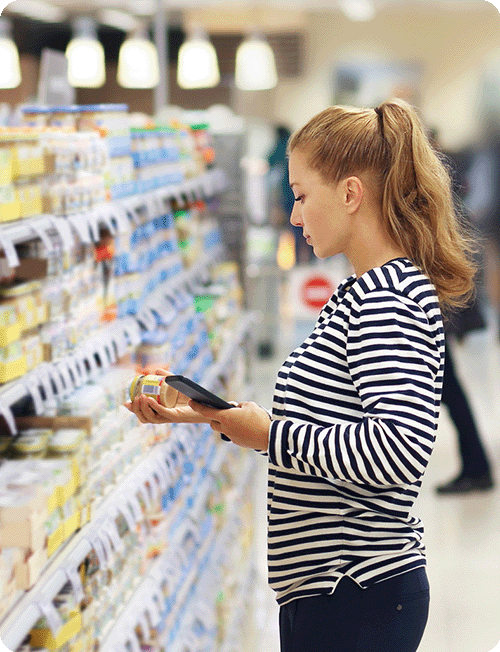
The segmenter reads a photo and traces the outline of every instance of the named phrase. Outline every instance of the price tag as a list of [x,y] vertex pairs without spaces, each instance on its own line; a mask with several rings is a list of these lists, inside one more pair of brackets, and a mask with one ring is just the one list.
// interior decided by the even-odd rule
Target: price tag
[[75,366],[77,367],[80,376],[82,380],[82,383],[86,383],[89,379],[90,375],[85,364],[86,357],[83,351],[78,350],[73,353],[73,358],[75,362]]
[[151,621],[153,627],[157,626],[161,619],[161,614],[159,609],[154,599],[152,599],[148,604]]
[[65,359],[55,364],[55,366],[63,380],[65,386],[68,393],[70,393],[72,389],[75,389],[75,384],[71,378]]
[[99,370],[94,354],[94,349],[90,346],[90,350],[83,353],[83,357],[86,362],[88,362],[89,368],[90,368],[88,374],[91,379],[94,379],[98,374]]
[[139,624],[145,641],[149,641],[151,637],[151,634],[147,619],[144,613],[140,613],[139,616],[138,624]]
[[141,652],[141,647],[140,649],[139,641],[135,632],[131,632],[129,637],[128,640],[130,643],[132,650],[132,652]]
[[29,227],[30,231],[37,237],[41,239],[47,251],[47,252],[51,252],[55,249],[51,239],[41,226],[35,222],[30,224]]
[[89,227],[86,217],[83,213],[79,215],[72,215],[68,216],[68,220],[71,224],[76,232],[80,240],[84,244],[91,244],[91,240],[90,236]]
[[150,485],[152,500],[157,501],[159,497],[159,481],[158,477],[160,475],[157,469],[152,464],[150,467]]
[[142,510],[139,502],[135,495],[131,495],[128,499],[128,502],[132,511],[132,513],[135,519],[136,523],[142,520]]
[[145,485],[139,483],[137,486],[137,493],[139,493],[143,497],[145,505],[147,510],[151,509],[151,500],[149,494]]
[[96,213],[91,211],[85,214],[85,218],[88,224],[93,242],[98,243],[100,239],[99,230],[99,219]]
[[103,569],[107,569],[108,565],[107,562],[105,549],[101,541],[98,537],[94,537],[91,544],[95,552],[98,559],[100,568]]
[[104,347],[107,354],[107,359],[112,363],[110,364],[115,364],[117,361],[117,359],[115,351],[115,346],[114,348],[113,343],[110,338],[110,340],[104,344]]
[[0,413],[4,418],[9,427],[10,430],[13,435],[17,434],[18,431],[13,414],[9,406],[0,404]]
[[128,347],[126,338],[123,331],[119,326],[114,329],[113,335],[116,348],[118,353],[118,357],[122,357],[126,354]]
[[12,242],[5,233],[0,231],[0,245],[3,249],[7,260],[8,266],[11,268],[16,267],[20,264],[18,255],[16,250]]
[[115,523],[110,518],[105,524],[105,531],[109,538],[116,552],[122,551],[124,548],[124,544],[119,534]]
[[126,504],[120,504],[117,508],[123,516],[127,524],[128,528],[130,532],[135,532],[135,526],[136,522],[133,518],[131,508],[130,510]]
[[65,392],[60,374],[58,373],[56,368],[52,365],[47,368],[50,376],[56,388],[56,394],[59,399],[65,395]]
[[37,605],[42,614],[46,619],[50,629],[55,637],[60,629],[62,628],[63,622],[60,615],[51,601],[43,602],[37,603]]
[[130,232],[131,228],[130,225],[130,221],[125,210],[118,204],[114,203],[109,207],[110,216],[116,220],[118,226],[117,231],[122,234]]
[[50,377],[45,366],[41,365],[36,368],[34,373],[37,377],[42,388],[43,388],[47,403],[55,404],[55,398],[51,381]]
[[106,206],[102,206],[97,208],[94,212],[96,223],[98,225],[100,221],[105,223],[109,230],[112,236],[117,234],[117,229],[115,225],[112,221],[108,210]]
[[55,229],[58,233],[61,238],[63,250],[67,252],[71,251],[74,246],[75,242],[71,232],[70,226],[68,224],[65,218],[56,217],[51,215],[47,216]]
[[157,327],[156,319],[155,318],[151,311],[147,310],[143,310],[137,317],[137,321],[143,324],[147,331],[154,331]]
[[156,464],[156,467],[160,489],[164,493],[168,487],[169,477],[165,468],[161,464],[159,459]]
[[76,603],[80,603],[84,598],[84,592],[79,573],[75,567],[68,567],[63,570],[71,584]]
[[74,379],[74,386],[79,387],[83,384],[83,379],[81,369],[76,359],[72,356],[65,357],[65,362]]
[[[28,395],[32,397],[35,409],[36,415],[41,415],[44,411],[44,407],[43,400],[36,382],[32,382],[30,383],[21,383],[21,385],[25,390]],[[33,376],[33,380],[36,378]]]

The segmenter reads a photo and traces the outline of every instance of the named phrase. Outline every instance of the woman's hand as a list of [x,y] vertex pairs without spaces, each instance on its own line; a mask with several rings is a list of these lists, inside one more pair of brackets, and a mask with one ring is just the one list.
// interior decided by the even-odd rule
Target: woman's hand
[[240,403],[234,408],[221,410],[209,407],[194,401],[190,400],[189,405],[193,410],[208,422],[213,430],[230,438],[232,442],[240,446],[266,452],[268,448],[270,420],[268,413],[261,407],[253,402],[246,402]]
[[[124,406],[136,415],[141,423],[151,423],[155,424],[170,423],[210,423],[209,419],[204,417],[198,412],[194,411],[188,404],[190,398],[179,392],[175,406],[171,408],[165,408],[153,398],[139,394],[133,401],[125,403]],[[165,376],[174,375],[166,369],[156,369],[154,374]]]

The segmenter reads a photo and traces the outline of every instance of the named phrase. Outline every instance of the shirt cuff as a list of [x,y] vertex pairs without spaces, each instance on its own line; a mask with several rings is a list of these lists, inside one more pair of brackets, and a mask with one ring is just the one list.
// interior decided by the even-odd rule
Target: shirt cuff
[[285,468],[293,468],[292,459],[289,453],[288,438],[291,425],[291,421],[275,420],[271,422],[269,434],[268,454],[269,460],[273,465]]

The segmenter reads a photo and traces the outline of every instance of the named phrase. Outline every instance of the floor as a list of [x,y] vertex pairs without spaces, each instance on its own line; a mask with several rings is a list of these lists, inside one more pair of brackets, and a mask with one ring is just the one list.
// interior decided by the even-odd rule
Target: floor
[[[497,487],[492,491],[481,494],[448,497],[436,496],[434,486],[451,478],[458,472],[459,462],[454,428],[443,407],[436,446],[414,511],[422,519],[425,526],[429,577],[431,585],[431,608],[428,624],[418,652],[500,652],[500,344],[496,335],[498,330],[496,316],[490,313],[488,329],[474,333],[454,349],[457,366],[470,400],[498,481]],[[255,617],[262,634],[258,648],[251,652],[279,652],[279,639],[277,631],[277,609],[272,592],[266,585],[265,497],[266,493],[265,460],[262,460],[257,487],[258,504],[257,557],[261,585],[256,592]],[[276,337],[276,356],[264,359],[255,357],[252,367],[257,402],[270,406],[276,371],[289,351],[299,343],[312,326],[311,322],[296,321],[286,307],[281,307]]]

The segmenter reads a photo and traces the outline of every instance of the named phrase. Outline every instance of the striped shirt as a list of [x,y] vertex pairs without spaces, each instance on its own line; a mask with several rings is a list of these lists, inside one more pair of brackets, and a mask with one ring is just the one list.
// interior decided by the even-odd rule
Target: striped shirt
[[410,514],[436,438],[444,362],[444,337],[441,315],[434,286],[409,260],[400,257],[361,275],[346,278],[323,308],[311,335],[287,358],[277,376],[269,438],[268,533],[269,580],[281,605],[297,598],[333,592],[338,581],[346,574],[363,587],[425,565],[422,522]]

